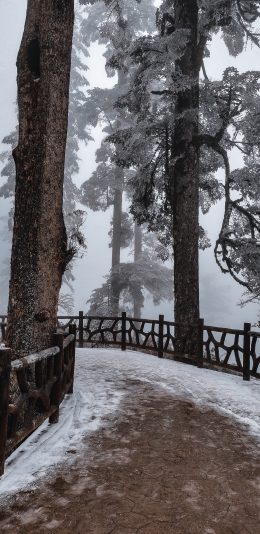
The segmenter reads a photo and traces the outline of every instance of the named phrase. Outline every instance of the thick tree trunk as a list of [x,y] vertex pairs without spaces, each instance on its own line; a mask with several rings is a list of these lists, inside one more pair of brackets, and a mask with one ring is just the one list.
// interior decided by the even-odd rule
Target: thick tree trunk
[[[140,226],[135,222],[134,233],[134,262],[136,263],[140,257],[142,253],[142,230]],[[141,286],[139,289],[140,293],[140,297],[139,298],[136,294],[134,301],[134,317],[137,318],[141,318],[142,301],[141,296]]]
[[197,323],[199,318],[199,279],[198,256],[199,218],[199,152],[193,141],[198,132],[199,84],[199,68],[197,64],[197,43],[198,9],[196,0],[175,0],[175,30],[188,29],[190,33],[183,57],[176,62],[176,74],[179,73],[180,77],[189,77],[189,85],[186,80],[186,88],[178,93],[175,102],[175,120],[172,152],[174,163],[171,173],[171,199],[173,214],[174,262],[174,283],[175,319],[176,323],[192,324]]
[[52,335],[55,330],[59,291],[62,277],[66,264],[66,234],[62,210],[65,149],[66,142],[71,52],[74,16],[74,0],[28,0],[27,12],[24,32],[17,60],[18,76],[19,136],[18,145],[13,154],[16,166],[16,190],[8,316],[7,343],[17,355],[48,347],[52,342]]
[[118,168],[116,169],[115,184],[115,190],[113,210],[112,249],[112,272],[111,291],[111,295],[112,313],[117,316],[119,312],[120,286],[120,275],[119,270],[120,262],[121,240],[122,212],[123,183],[123,174],[122,169]]

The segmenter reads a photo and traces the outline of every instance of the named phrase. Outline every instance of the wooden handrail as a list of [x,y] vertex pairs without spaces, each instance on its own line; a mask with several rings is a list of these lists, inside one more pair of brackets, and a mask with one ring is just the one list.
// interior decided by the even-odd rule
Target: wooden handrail
[[33,364],[51,357],[54,356],[59,353],[59,347],[51,347],[50,349],[46,349],[37,353],[34,353],[28,356],[23,357],[19,359],[13,360],[11,363],[11,371],[15,371],[22,368],[26,368]]
[[[59,418],[59,407],[65,395],[73,393],[73,388],[75,357],[75,346],[76,338],[75,325],[71,325],[69,335],[65,337],[63,333],[57,333],[54,337],[54,346],[10,362],[10,349],[0,348],[0,477],[3,472],[5,458],[23,441],[48,418],[51,423],[57,423]],[[15,398],[9,399],[8,394],[10,379],[12,374],[16,374],[17,391]]]

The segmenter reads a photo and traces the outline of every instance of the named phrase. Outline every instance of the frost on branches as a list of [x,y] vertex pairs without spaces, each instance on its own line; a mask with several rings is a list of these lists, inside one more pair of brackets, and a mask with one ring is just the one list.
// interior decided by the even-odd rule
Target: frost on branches
[[[236,281],[245,286],[253,297],[260,295],[259,278],[260,259],[259,254],[259,187],[258,183],[259,151],[259,73],[253,71],[240,74],[233,68],[226,69],[220,82],[208,78],[204,63],[205,58],[210,59],[209,45],[213,34],[220,32],[231,55],[235,56],[242,52],[247,40],[259,47],[259,36],[256,29],[260,13],[260,2],[236,0],[191,1],[187,2],[164,0],[157,12],[157,32],[141,35],[131,44],[124,58],[124,64],[129,76],[129,86],[127,91],[117,99],[117,109],[124,110],[129,122],[108,137],[117,147],[116,160],[118,164],[135,171],[131,174],[130,182],[133,193],[131,211],[140,223],[146,222],[149,228],[158,232],[163,241],[173,245],[176,260],[180,257],[179,265],[184,265],[187,260],[191,230],[197,232],[202,248],[209,245],[205,232],[198,225],[198,212],[194,211],[192,225],[190,220],[189,234],[183,235],[183,227],[189,214],[185,213],[178,218],[176,214],[185,194],[185,179],[188,191],[194,188],[196,172],[196,156],[191,163],[191,149],[199,158],[199,168],[198,197],[201,210],[205,214],[215,202],[223,199],[225,207],[223,220],[215,247],[216,260],[222,271],[229,273]],[[229,156],[233,150],[238,150],[244,155],[244,168],[230,171]],[[186,283],[191,289],[198,281],[195,276],[190,278],[187,272]],[[175,241],[182,235],[182,244],[177,251]],[[224,181],[217,172],[221,168],[225,174]],[[193,9],[193,16],[188,20],[188,9]],[[177,308],[182,306],[180,293]],[[186,308],[191,297],[187,293]],[[186,168],[188,161],[190,166],[188,174]],[[175,271],[175,279],[180,274]],[[179,315],[185,317],[185,311]]]
[[[132,196],[131,177],[135,173],[134,169],[123,169],[118,160],[118,148],[117,143],[102,142],[101,146],[96,153],[97,166],[91,177],[82,185],[82,202],[94,210],[105,210],[112,206],[113,212],[110,231],[112,255],[111,270],[102,287],[94,290],[90,299],[90,314],[117,315],[122,306],[127,309],[128,305],[135,316],[140,316],[144,300],[144,289],[152,294],[155,301],[170,297],[169,287],[171,286],[171,270],[162,266],[158,256],[149,254],[149,261],[145,247],[145,231],[133,223],[132,217],[123,211],[123,199],[129,203]],[[86,122],[94,128],[98,123],[102,124],[104,133],[112,136],[118,129],[125,128],[129,125],[129,113],[124,109],[115,108],[115,102],[128,90],[129,80],[128,68],[125,62],[125,57],[130,46],[134,39],[143,32],[154,31],[155,27],[155,9],[148,0],[138,3],[133,0],[129,2],[94,3],[93,10],[85,24],[100,43],[106,43],[106,67],[109,75],[117,74],[117,81],[113,88],[107,89],[96,87],[88,93],[89,97],[82,110]],[[133,261],[125,263],[121,262],[121,250],[133,244]],[[94,12],[96,8],[103,6],[103,10],[98,19],[98,35],[93,30]],[[169,284],[166,292],[166,279]]]

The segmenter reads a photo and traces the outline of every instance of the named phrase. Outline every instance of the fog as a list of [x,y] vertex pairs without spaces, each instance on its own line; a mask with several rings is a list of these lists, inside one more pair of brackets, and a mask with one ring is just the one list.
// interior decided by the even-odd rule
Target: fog
[[[212,247],[200,253],[201,315],[207,323],[225,326],[240,326],[245,321],[254,323],[258,317],[259,305],[251,304],[241,308],[238,304],[244,290],[236,284],[229,275],[221,273],[214,260]],[[26,0],[0,0],[0,74],[1,78],[0,91],[0,139],[11,132],[16,124],[16,111],[15,107],[16,93],[16,58],[24,24],[26,4]],[[74,310],[88,310],[86,302],[92,290],[103,283],[103,277],[109,272],[111,260],[111,251],[108,247],[109,239],[107,233],[112,212],[100,213],[94,213],[82,206],[87,212],[84,228],[87,242],[87,250],[82,258],[78,258],[75,262],[73,273],[75,277],[74,288]],[[248,46],[244,53],[235,59],[229,56],[225,47],[219,38],[215,37],[211,44],[211,58],[205,62],[208,76],[215,78],[220,77],[225,67],[229,65],[236,66],[240,71],[252,69],[260,71],[260,63],[259,52],[255,47]],[[113,80],[106,77],[104,66],[106,62],[102,56],[103,48],[95,44],[90,47],[90,57],[86,61],[89,68],[87,78],[91,87],[97,86],[108,87],[113,86]],[[95,140],[86,146],[82,143],[80,149],[80,155],[81,161],[79,174],[74,178],[77,185],[81,185],[91,174],[95,168],[95,150],[99,145],[103,136],[100,126],[92,132]],[[222,203],[217,203],[207,215],[202,217],[201,222],[206,228],[213,245],[219,231],[223,209]],[[10,206],[10,201],[0,197],[0,255],[1,269],[4,260],[7,256],[9,244],[4,240],[4,226]],[[143,311],[143,317],[153,317],[163,312],[167,318],[173,318],[173,303],[163,303],[156,308],[151,300],[147,299]],[[7,289],[1,287],[0,302],[0,309],[1,313],[5,312]],[[234,153],[232,157],[232,167],[240,165],[239,154]],[[1,153],[7,147],[1,144]],[[123,252],[125,258],[127,253]]]

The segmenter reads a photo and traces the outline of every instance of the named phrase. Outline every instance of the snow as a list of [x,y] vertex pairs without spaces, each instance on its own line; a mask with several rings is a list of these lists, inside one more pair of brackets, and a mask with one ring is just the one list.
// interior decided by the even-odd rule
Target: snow
[[[39,352],[37,353],[30,354],[29,356],[18,359],[13,361],[12,364],[12,368],[13,370],[17,370],[35,363],[45,359],[48,357],[56,355],[59,351],[59,347],[52,347],[51,349],[47,349]],[[66,337],[65,342],[66,344],[67,339]],[[64,349],[66,345],[65,344]]]
[[246,425],[250,433],[260,442],[260,380],[253,379],[249,382],[244,382],[241,377],[199,368],[133,351],[122,352],[117,349],[90,348],[77,350],[74,394],[67,396],[61,406],[59,424],[49,425],[47,421],[7,459],[4,474],[0,483],[0,495],[2,499],[18,491],[35,486],[40,478],[51,475],[56,466],[64,462],[69,465],[81,451],[83,437],[101,427],[106,426],[108,416],[115,415],[126,393],[125,382],[130,379],[148,382],[153,386],[180,398],[189,399],[199,405],[207,405],[229,416]]

